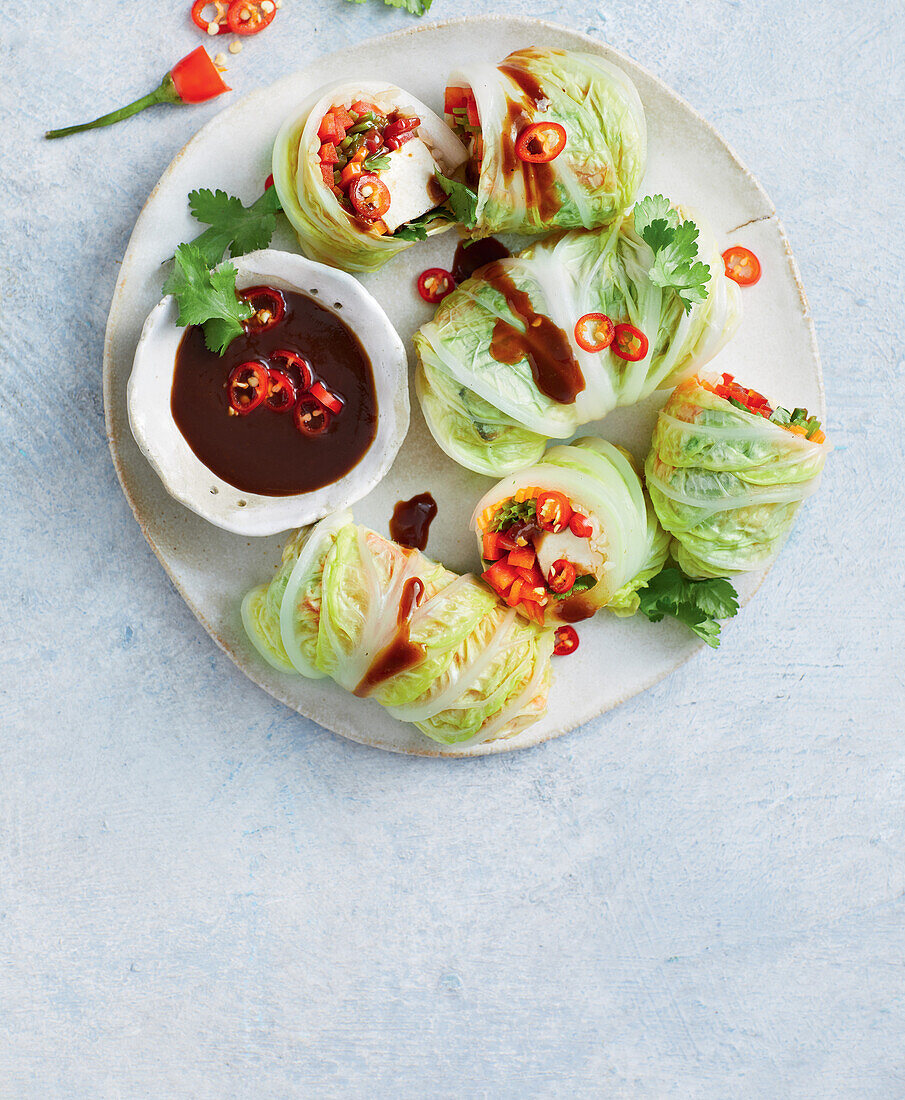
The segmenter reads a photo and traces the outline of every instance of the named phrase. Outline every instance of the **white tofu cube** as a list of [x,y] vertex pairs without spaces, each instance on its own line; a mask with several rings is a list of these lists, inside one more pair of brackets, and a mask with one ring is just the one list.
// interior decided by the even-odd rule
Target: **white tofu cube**
[[389,188],[391,198],[390,207],[382,218],[391,233],[405,223],[435,208],[437,202],[433,195],[437,191],[431,187],[437,166],[428,148],[422,140],[414,137],[396,150],[389,153],[390,166],[379,173],[381,181]]

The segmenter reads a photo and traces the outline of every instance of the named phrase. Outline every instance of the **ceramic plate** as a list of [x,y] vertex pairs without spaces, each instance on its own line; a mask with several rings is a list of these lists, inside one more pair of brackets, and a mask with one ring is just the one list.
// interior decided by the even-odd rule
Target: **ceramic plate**
[[[317,60],[313,65],[239,101],[214,118],[178,154],[150,196],[131,237],[113,299],[106,335],[104,375],[107,428],[112,454],[123,489],[148,540],[183,597],[209,633],[251,679],[287,706],[350,739],[388,750],[426,755],[481,755],[529,746],[566,732],[654,684],[702,648],[693,635],[675,622],[652,624],[640,616],[625,621],[604,613],[581,627],[581,648],[570,658],[557,661],[547,717],[517,737],[461,750],[445,749],[388,716],[376,703],[360,700],[326,681],[313,682],[269,668],[243,635],[238,609],[247,588],[271,577],[280,556],[281,536],[250,540],[213,527],[171,499],[130,435],[126,407],[126,387],[142,322],[161,296],[161,263],[200,231],[188,212],[186,195],[197,187],[221,188],[252,202],[270,171],[271,143],[285,115],[312,90],[344,72],[396,82],[442,114],[444,77],[456,60],[496,62],[517,48],[534,45],[590,50],[618,63],[634,80],[647,111],[650,162],[639,195],[660,191],[705,213],[723,247],[736,242],[750,246],[761,259],[765,277],[743,293],[744,315],[739,332],[714,362],[790,408],[799,403],[824,412],[822,382],[813,328],[795,262],[781,223],[762,188],[710,126],[662,82],[613,48],[557,25],[527,18],[494,16],[431,24],[375,39]],[[411,429],[387,479],[353,509],[358,520],[384,533],[396,501],[429,489],[440,505],[426,552],[462,573],[478,565],[468,521],[474,504],[493,482],[454,465],[432,441],[413,396]],[[413,357],[411,335],[432,313],[413,289],[417,273],[430,266],[450,267],[456,238],[454,230],[408,250],[363,282],[381,302]],[[601,425],[585,425],[581,434],[600,433],[644,458],[657,409],[665,397],[661,394],[634,408],[617,410]],[[297,250],[289,230],[282,226],[271,247]],[[738,585],[743,601],[751,596],[761,578],[751,576]]]

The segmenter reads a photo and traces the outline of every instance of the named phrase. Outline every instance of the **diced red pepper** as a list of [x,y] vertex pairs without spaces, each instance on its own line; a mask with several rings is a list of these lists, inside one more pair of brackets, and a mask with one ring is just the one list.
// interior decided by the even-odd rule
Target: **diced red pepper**
[[535,622],[543,628],[545,619],[545,614],[543,606],[539,603],[523,602],[521,606],[524,612],[529,619]]
[[498,560],[506,555],[507,551],[504,547],[500,545],[500,532],[486,532],[482,537],[482,555],[484,560],[492,562]]
[[320,165],[325,185],[332,190],[334,186],[334,174],[332,165],[327,163],[321,163]]
[[499,595],[504,595],[518,576],[517,571],[510,566],[505,561],[499,560],[482,573],[482,577]]
[[360,160],[353,160],[346,164],[342,170],[340,178],[340,187],[345,190],[352,184],[352,182],[362,175],[364,171]]
[[337,142],[343,139],[338,135],[335,116],[332,111],[328,111],[324,116],[318,129],[318,136],[322,143],[327,142]]
[[353,103],[349,110],[353,113],[360,116],[367,113],[382,114],[376,105],[368,101],[358,100]]
[[533,546],[528,545],[524,547],[519,547],[508,554],[507,560],[509,564],[515,568],[520,568],[531,569],[536,559],[536,554]]
[[505,595],[505,600],[508,607],[517,607],[522,601],[522,591],[525,586],[525,582],[520,578],[516,578],[513,582],[509,590]]
[[340,105],[333,108],[333,113],[336,125],[340,126],[344,131],[349,129],[354,124],[354,120],[344,106]]
[[322,164],[327,164],[332,165],[339,162],[339,158],[335,144],[331,142],[326,142],[321,146],[320,153],[320,160]]

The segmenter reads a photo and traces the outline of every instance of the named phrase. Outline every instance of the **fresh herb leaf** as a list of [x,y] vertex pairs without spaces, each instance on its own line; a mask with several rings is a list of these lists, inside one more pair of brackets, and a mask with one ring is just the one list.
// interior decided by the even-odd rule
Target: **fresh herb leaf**
[[478,195],[470,186],[445,176],[437,170],[434,175],[446,194],[449,205],[456,219],[468,228],[473,228],[476,222]]
[[500,508],[490,530],[497,531],[504,530],[516,523],[533,520],[536,516],[536,500],[531,499],[520,502],[511,499],[508,503]]
[[365,159],[363,163],[363,168],[365,171],[376,172],[387,169],[390,165],[390,160],[387,154],[379,155],[375,154]]
[[193,243],[183,243],[176,249],[174,270],[164,284],[163,293],[174,295],[179,307],[177,323],[182,326],[200,325],[204,327],[205,343],[210,350],[222,355],[232,340],[243,333],[242,321],[251,317],[254,311],[251,305],[236,295],[236,268],[230,264],[223,265],[217,270],[211,271],[203,252]]
[[[382,0],[387,5],[393,7],[402,8],[414,15],[418,16],[422,16],[428,12],[432,4],[432,0]],[[352,3],[360,4],[365,2],[365,0],[351,0]]]
[[695,260],[698,254],[698,228],[692,221],[679,222],[678,215],[663,195],[653,195],[640,200],[633,209],[635,230],[654,252],[654,261],[649,273],[652,283],[663,288],[674,288],[687,314],[693,303],[705,301],[708,293],[707,286],[710,276],[710,266]]
[[210,227],[192,242],[204,257],[209,267],[219,263],[228,247],[233,257],[268,247],[276,227],[276,213],[282,210],[275,186],[266,190],[251,206],[245,207],[239,199],[221,190],[202,189],[193,191],[188,196],[191,211],[195,218]]
[[399,227],[392,236],[397,239],[412,241],[422,241],[427,239],[429,229],[434,222],[449,222],[449,217],[445,211],[431,210],[408,222]]
[[719,645],[720,625],[717,620],[733,617],[738,611],[738,596],[732,584],[725,578],[691,580],[674,566],[663,570],[639,591],[640,609],[652,622],[660,622],[667,613],[680,620],[714,649]]
[[577,577],[572,587],[566,593],[551,593],[557,599],[564,599],[576,594],[594,588],[598,582],[597,578],[590,574],[586,574]]

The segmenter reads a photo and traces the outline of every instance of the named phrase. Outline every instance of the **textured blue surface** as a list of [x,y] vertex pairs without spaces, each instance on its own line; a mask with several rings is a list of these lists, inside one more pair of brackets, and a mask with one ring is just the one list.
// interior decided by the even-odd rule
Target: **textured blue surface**
[[[606,39],[655,71],[712,121],[764,183],[790,233],[817,322],[836,452],[783,557],[721,646],[581,732],[520,754],[457,762],[394,757],[336,739],[271,701],[217,650],[166,579],[122,498],[107,451],[100,391],[103,328],[120,258],[141,204],[171,157],[220,104],[149,112],[115,130],[44,144],[43,129],[99,113],[146,90],[200,39],[184,18],[189,1],[34,3],[6,10],[2,35],[2,345],[0,533],[5,595],[0,607],[0,1097],[898,1097],[905,1094],[905,758],[903,461],[905,108],[902,5],[723,0],[540,3],[532,12]],[[287,0],[272,29],[231,61],[230,82],[241,93],[342,44],[411,24],[405,13],[332,1]],[[507,9],[504,3],[434,1],[435,18]]]

